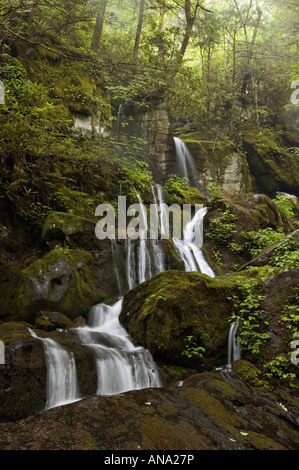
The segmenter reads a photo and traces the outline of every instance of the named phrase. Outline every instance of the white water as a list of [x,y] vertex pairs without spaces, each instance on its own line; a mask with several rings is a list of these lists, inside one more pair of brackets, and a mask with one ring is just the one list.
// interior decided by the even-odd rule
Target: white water
[[177,137],[174,137],[174,140],[176,151],[177,160],[178,164],[179,176],[184,177],[188,179],[188,183],[190,184],[190,181],[196,179],[197,174],[196,167],[193,157],[184,141]]
[[232,324],[230,328],[228,342],[228,353],[227,366],[231,366],[233,362],[241,359],[241,349],[240,342],[236,339],[236,335],[238,327],[238,321]]
[[[151,355],[145,348],[134,346],[127,332],[119,323],[119,316],[122,305],[122,299],[111,306],[101,304],[94,306],[90,311],[87,327],[75,329],[83,345],[93,350],[95,355],[97,376],[97,395],[112,395],[131,390],[161,386],[159,374]],[[47,400],[46,409],[63,404],[72,402],[80,399],[75,360],[72,352],[67,351],[51,339],[39,338],[43,341],[45,348],[45,355],[47,363]],[[127,282],[130,289],[159,273],[166,270],[165,259],[159,239],[148,238],[150,228],[147,223],[147,211],[138,195],[143,221],[144,232],[138,241],[127,239],[126,268]],[[208,209],[204,208],[199,210],[185,227],[183,240],[174,239],[173,243],[187,271],[198,271],[214,277],[214,273],[206,261],[201,249],[203,241],[203,218]],[[162,188],[157,184],[151,186],[154,206],[160,235],[165,234],[168,221],[168,213],[164,204]],[[113,265],[120,296],[122,294],[114,243],[112,240]],[[183,166],[191,168],[193,164],[189,155],[182,150],[180,154],[185,158]]]
[[122,305],[122,298],[111,306],[103,304],[96,305],[90,310],[88,326],[76,330],[83,344],[93,349],[96,357],[97,373],[97,395],[112,395],[131,390],[153,387],[161,387],[158,371],[150,353],[144,347],[135,347],[126,331],[119,322],[119,316]]
[[197,271],[208,275],[211,277],[215,277],[213,270],[207,262],[202,251],[203,237],[203,219],[207,211],[207,208],[203,208],[198,210],[191,221],[185,226],[183,240],[175,239],[173,241],[178,254],[184,265],[186,271]]
[[[128,238],[126,242],[126,247],[127,251],[126,258],[126,275],[129,289],[131,289],[137,285],[149,279],[159,273],[165,271],[165,258],[159,239],[155,238],[151,238],[150,228],[147,221],[147,214],[146,209],[139,195],[138,198],[141,210],[142,227],[144,228],[144,234],[141,230],[140,239],[136,241]],[[156,220],[160,225],[160,216],[157,199],[154,191],[154,187],[151,185]]]
[[28,329],[32,336],[42,341],[44,345],[45,356],[47,367],[47,397],[45,409],[49,409],[58,406],[73,402],[81,398],[77,378],[77,374],[75,360],[73,353],[65,349],[55,341],[49,338],[38,337],[31,329]]

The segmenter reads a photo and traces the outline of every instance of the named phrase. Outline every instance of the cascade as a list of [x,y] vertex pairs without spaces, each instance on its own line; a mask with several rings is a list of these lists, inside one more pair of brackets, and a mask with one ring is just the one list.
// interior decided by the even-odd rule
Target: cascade
[[162,234],[166,233],[167,215],[166,206],[164,201],[163,192],[161,186],[158,184],[156,184],[157,191],[158,195],[158,198],[160,206],[160,224],[161,234]]
[[45,409],[49,409],[54,407],[73,402],[81,398],[77,378],[77,374],[75,360],[73,353],[65,349],[55,341],[49,338],[38,337],[29,327],[28,330],[32,336],[42,341],[44,345],[46,363],[47,365],[47,397]]
[[[115,240],[111,240],[112,258],[114,273],[118,286],[120,299],[114,305],[98,304],[90,309],[87,325],[74,330],[81,342],[82,346],[90,349],[94,352],[97,376],[97,395],[112,395],[131,390],[161,386],[158,370],[149,351],[141,346],[135,347],[127,331],[120,325],[119,318],[122,306],[122,292],[115,250]],[[127,284],[130,289],[159,273],[167,269],[164,255],[159,237],[152,237],[150,231],[153,227],[147,224],[147,212],[139,194],[138,199],[140,206],[141,229],[140,238],[135,240],[128,237],[126,241],[126,270]],[[64,349],[51,339],[38,337],[31,331],[32,335],[43,341],[47,366],[47,408],[75,401],[80,399],[75,360],[73,353]],[[183,240],[173,239],[174,246],[187,271],[199,271],[214,277],[214,273],[206,261],[201,249],[203,241],[203,220],[208,208],[204,208],[197,211],[193,218],[185,226],[183,234]],[[152,183],[151,187],[153,203],[153,209],[158,229],[154,232],[161,235],[166,232],[169,214],[163,198],[163,191],[160,185]],[[185,155],[188,167],[192,168],[192,161],[182,151],[180,155]]]
[[118,110],[117,116],[116,127],[116,134],[118,134],[121,121],[122,108],[122,104],[120,104]]
[[112,395],[135,389],[139,389],[151,387],[160,387],[160,381],[158,371],[150,353],[144,347],[135,347],[126,331],[121,325],[118,320],[122,305],[122,298],[113,305],[99,304],[93,307],[89,312],[88,325],[84,327],[77,328],[76,331],[84,345],[93,349],[96,358],[97,376],[98,381],[97,390],[97,394],[102,395]]
[[[202,239],[203,227],[203,219],[207,211],[206,207],[198,210],[191,221],[187,223],[183,233],[183,240],[175,239],[173,241],[178,254],[184,265],[186,271],[197,271],[208,275],[211,277],[215,277],[214,272],[205,259],[202,249],[203,237]],[[196,239],[197,243],[194,243],[194,239]]]
[[184,141],[177,137],[174,137],[175,148],[176,150],[176,155],[178,164],[179,176],[187,178],[189,185],[193,182],[193,185],[197,186],[196,178],[197,174],[196,166],[194,162],[193,158],[187,146]]
[[[137,241],[128,238],[126,242],[127,249],[126,262],[127,279],[129,288],[130,289],[159,273],[165,271],[165,261],[163,251],[158,240],[154,238],[148,237],[149,231],[149,227],[147,221],[147,216],[146,209],[141,199],[140,195],[137,194],[141,210],[142,226],[145,232],[140,234],[140,239]],[[155,194],[153,185],[151,185],[153,198],[154,209],[156,212],[155,216],[158,223],[160,218],[159,213],[157,199]]]
[[228,353],[227,366],[230,367],[233,362],[241,359],[241,351],[240,342],[236,339],[236,335],[238,327],[238,320],[231,325],[229,333],[228,344]]

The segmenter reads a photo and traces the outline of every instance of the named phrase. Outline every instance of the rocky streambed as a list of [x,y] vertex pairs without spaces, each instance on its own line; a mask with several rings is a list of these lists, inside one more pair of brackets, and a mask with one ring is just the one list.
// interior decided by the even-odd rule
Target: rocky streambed
[[90,396],[71,404],[53,408],[14,422],[4,422],[0,424],[0,450],[7,450],[299,450],[299,396],[276,383],[259,382],[259,371],[245,360],[234,362],[233,368],[191,375],[182,382],[157,389],[137,390],[114,396]]

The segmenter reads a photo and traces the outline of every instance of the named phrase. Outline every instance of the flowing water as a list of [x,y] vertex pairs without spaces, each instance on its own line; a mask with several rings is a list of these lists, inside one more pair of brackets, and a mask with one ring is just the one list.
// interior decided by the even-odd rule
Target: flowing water
[[208,275],[211,277],[215,277],[213,270],[207,262],[202,251],[203,237],[203,219],[207,211],[207,208],[203,208],[198,210],[191,221],[185,226],[183,240],[175,239],[173,241],[178,254],[184,265],[186,271],[197,271]]
[[80,394],[77,378],[76,364],[74,356],[72,352],[67,350],[55,341],[51,339],[37,336],[36,333],[29,329],[30,334],[34,337],[42,341],[44,345],[45,357],[47,368],[47,396],[45,409],[49,409],[58,406],[73,402],[82,398]]
[[[141,216],[143,231],[141,229],[140,238],[141,239],[135,240],[128,238],[126,242],[126,247],[127,251],[126,258],[126,273],[129,289],[131,289],[137,285],[147,280],[166,269],[165,258],[159,238],[151,238],[151,227],[148,223],[146,209],[139,195],[138,198],[141,210]],[[156,196],[154,186],[152,185],[153,206],[156,223],[160,226],[160,222],[159,205]]]
[[[87,325],[75,330],[83,346],[92,350],[95,356],[97,379],[97,395],[112,395],[135,389],[161,386],[158,370],[149,351],[143,347],[134,345],[129,335],[119,322],[119,316],[122,306],[122,292],[115,250],[115,240],[111,240],[111,246],[114,272],[118,286],[120,299],[113,305],[99,304],[90,309]],[[168,269],[165,262],[165,258],[161,244],[161,237],[168,231],[168,210],[163,198],[163,190],[159,184],[151,184],[156,237],[151,236],[152,225],[147,223],[147,212],[139,194],[140,214],[143,230],[139,239],[134,240],[129,237],[126,242],[126,273],[128,289],[131,289],[155,275]],[[47,398],[46,409],[81,399],[78,383],[75,359],[73,354],[51,339],[37,336],[31,329],[31,335],[43,341],[47,366]],[[208,208],[203,208],[198,210],[185,227],[183,233],[183,239],[172,239],[173,243],[186,271],[197,271],[215,278],[215,274],[207,262],[202,251],[203,237],[203,220]],[[177,153],[183,175],[190,181],[190,174],[193,170],[194,163],[190,152],[186,150],[185,144],[179,139],[175,138]],[[240,358],[240,345],[235,339],[237,324],[233,324],[230,330],[228,344],[228,365]]]
[[124,392],[129,390],[160,386],[160,381],[158,371],[150,353],[145,348],[134,346],[128,334],[119,322],[119,315],[121,311],[122,303],[122,298],[112,306],[101,304],[95,306],[90,310],[87,327],[77,328],[76,331],[84,345],[93,349],[96,357],[97,377],[97,394],[102,395],[112,395]]
[[241,348],[239,340],[236,339],[236,337],[238,326],[238,320],[231,325],[229,333],[228,344],[228,353],[227,366],[231,366],[233,362],[241,359]]
[[178,166],[178,174],[180,177],[187,178],[189,185],[194,184],[192,185],[197,186],[197,171],[195,163],[192,155],[184,141],[177,137],[174,137],[174,141],[176,150],[176,154]]

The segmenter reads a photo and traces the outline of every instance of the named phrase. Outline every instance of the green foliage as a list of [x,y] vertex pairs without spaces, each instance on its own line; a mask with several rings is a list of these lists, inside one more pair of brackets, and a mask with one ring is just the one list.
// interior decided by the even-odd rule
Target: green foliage
[[185,350],[183,350],[182,355],[183,355],[187,356],[190,360],[190,358],[199,358],[203,357],[205,352],[205,348],[200,346],[197,346],[197,344],[193,336],[189,335],[185,340]]
[[272,360],[266,363],[264,366],[266,370],[266,375],[271,378],[271,377],[275,377],[281,379],[292,379],[296,377],[296,374],[289,372],[288,367],[289,367],[289,363],[288,359],[282,356],[278,356]]
[[294,215],[294,211],[293,206],[289,198],[283,195],[277,195],[274,201],[277,206],[280,213],[285,217],[293,217]]
[[284,306],[282,312],[281,316],[281,320],[285,323],[286,327],[291,330],[292,335],[293,339],[299,339],[299,288],[293,288],[293,296],[289,299],[288,304]]
[[128,202],[133,203],[131,204],[137,203],[137,194],[141,195],[149,190],[150,184],[152,181],[152,174],[148,169],[148,165],[144,162],[137,160],[132,157],[125,157],[118,161],[120,166],[119,173],[119,195],[124,195],[128,198]]
[[259,291],[263,281],[273,273],[273,268],[267,268],[265,272],[260,273],[257,268],[249,268],[249,272],[257,273],[257,277],[247,277],[242,276],[235,278],[239,281],[238,289],[238,293],[231,297],[230,298],[235,307],[235,312],[232,316],[231,321],[239,320],[239,339],[243,349],[251,353],[256,356],[260,353],[261,349],[269,339],[269,335],[266,331],[268,324],[265,320],[265,312],[263,306],[265,299],[265,297],[259,293]]
[[227,244],[231,240],[233,236],[236,231],[236,216],[228,209],[227,209],[218,216],[219,217],[214,217],[210,222],[208,230],[206,234],[207,238],[219,244]]
[[298,244],[294,240],[286,239],[274,249],[274,255],[271,257],[270,264],[274,266],[279,266],[283,267],[288,270],[296,269],[299,264],[299,253]]
[[262,249],[284,239],[285,235],[282,229],[280,230],[275,230],[270,227],[266,227],[268,228],[257,230],[259,231],[254,231],[248,232],[247,236],[247,240],[246,244],[249,246],[249,250],[250,254],[254,257],[258,255]]
[[186,190],[188,186],[188,179],[184,177],[183,178],[176,175],[170,175],[165,184],[164,185],[164,189],[170,193],[175,192],[181,194],[183,197],[186,196]]

